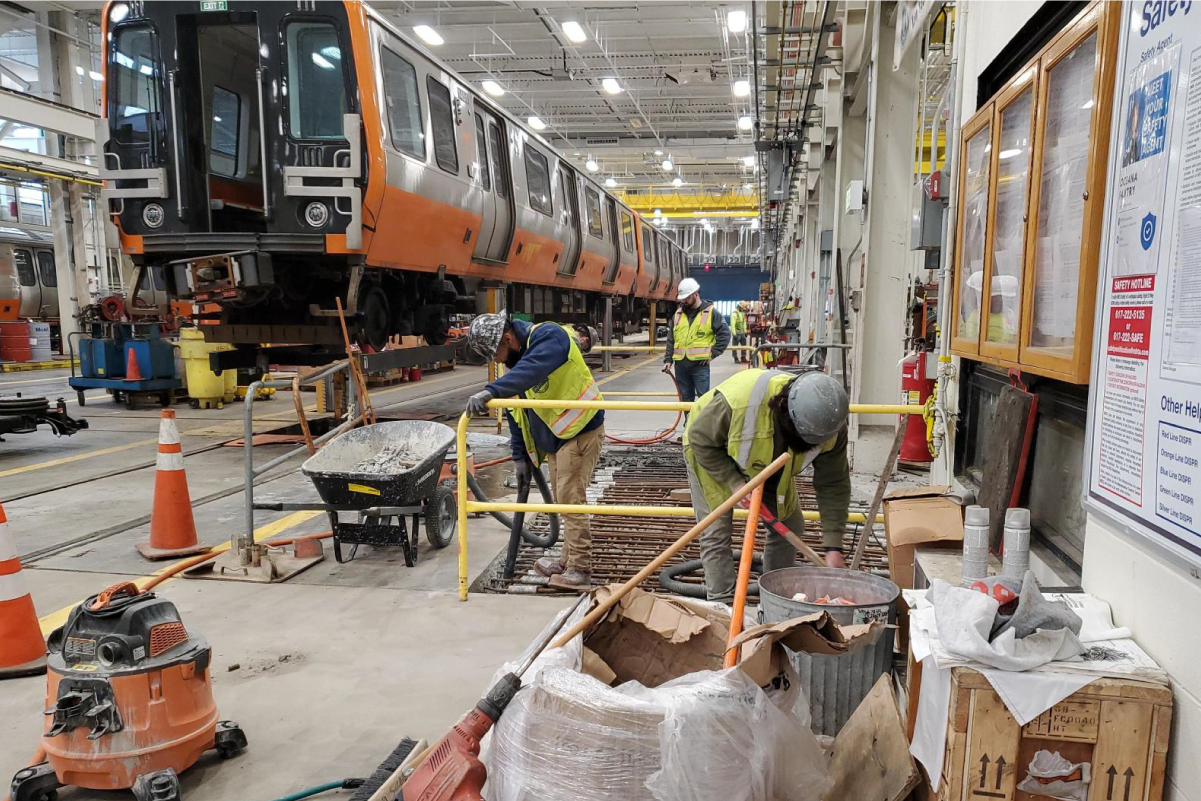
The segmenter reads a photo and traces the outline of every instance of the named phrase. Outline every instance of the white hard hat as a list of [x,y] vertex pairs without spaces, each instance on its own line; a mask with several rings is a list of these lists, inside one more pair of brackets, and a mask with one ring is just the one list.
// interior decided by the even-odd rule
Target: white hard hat
[[678,287],[678,292],[677,301],[683,301],[700,290],[699,284],[695,279],[689,278],[684,278],[680,283]]
[[[1018,281],[1015,276],[1003,275],[993,275],[990,285],[992,294],[1007,298],[1016,298],[1018,293]],[[967,280],[968,287],[977,293],[981,292],[983,280],[983,271],[978,271],[971,274]]]

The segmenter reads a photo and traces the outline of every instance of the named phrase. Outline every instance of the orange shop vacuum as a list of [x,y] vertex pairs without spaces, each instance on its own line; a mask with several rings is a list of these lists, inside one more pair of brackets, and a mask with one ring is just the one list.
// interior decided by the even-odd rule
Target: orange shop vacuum
[[211,650],[204,638],[186,630],[174,605],[130,583],[119,583],[88,599],[71,612],[65,625],[50,634],[45,732],[41,741],[47,760],[18,772],[12,782],[11,801],[54,801],[59,787],[72,786],[103,790],[131,789],[137,801],[174,801],[180,797],[179,774],[194,764],[203,753],[214,748],[222,758],[231,758],[247,746],[246,737],[236,723],[218,720],[210,679]]

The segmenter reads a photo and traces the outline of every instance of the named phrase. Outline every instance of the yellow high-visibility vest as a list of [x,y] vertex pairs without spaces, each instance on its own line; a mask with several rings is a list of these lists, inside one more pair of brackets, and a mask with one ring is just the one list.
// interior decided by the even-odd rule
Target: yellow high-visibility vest
[[[554,370],[546,380],[524,393],[528,399],[571,400],[603,400],[602,396],[583,357],[573,332],[568,331],[569,355],[566,362]],[[536,448],[526,415],[529,411],[535,413],[559,439],[570,439],[576,436],[596,414],[598,410],[553,408],[549,409],[513,409],[509,411],[522,432],[527,451],[539,466],[546,456]],[[526,344],[527,348],[535,330],[544,322],[531,327]]]
[[712,350],[716,343],[716,338],[712,323],[713,306],[711,305],[695,315],[690,322],[681,308],[676,311],[673,326],[673,361],[689,360],[694,361],[702,361],[711,359]]

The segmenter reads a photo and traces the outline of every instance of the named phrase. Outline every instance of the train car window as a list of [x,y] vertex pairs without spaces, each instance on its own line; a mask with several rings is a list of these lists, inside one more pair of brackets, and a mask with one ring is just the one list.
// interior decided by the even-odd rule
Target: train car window
[[622,235],[625,251],[632,253],[636,253],[636,249],[634,235],[634,225],[632,215],[625,211],[621,211],[621,219]]
[[209,160],[211,173],[231,177],[237,173],[241,108],[241,100],[236,93],[215,85],[212,94],[210,149]]
[[110,89],[110,122],[113,138],[121,144],[144,144],[150,142],[150,131],[161,111],[161,80],[157,56],[157,43],[154,31],[148,25],[121,26],[115,34],[108,77]]
[[287,24],[286,32],[288,67],[288,84],[289,124],[291,135],[299,139],[343,139],[343,116],[348,110],[345,90],[344,69],[337,29],[331,23],[300,21]]
[[389,122],[391,142],[396,149],[425,161],[426,152],[417,79],[414,67],[402,57],[385,47],[381,49],[381,62],[385,100]]
[[42,250],[37,252],[38,272],[43,286],[52,288],[57,286],[57,279],[54,255],[51,251]]
[[589,233],[594,237],[603,239],[603,228],[599,195],[596,190],[590,189],[585,190],[588,218]]
[[480,165],[482,183],[484,190],[490,192],[492,188],[491,183],[491,172],[489,164],[488,154],[486,151],[486,135],[485,126],[482,118],[479,114],[475,114],[477,155],[477,160]]
[[36,274],[34,269],[32,253],[24,249],[14,249],[14,262],[17,270],[19,282],[23,286],[35,286],[37,282]]
[[430,105],[431,129],[435,156],[438,164],[442,169],[453,174],[458,174],[458,159],[456,143],[456,130],[450,92],[446,86],[431,76],[427,77],[427,91]]
[[527,146],[525,150],[525,161],[530,204],[532,208],[548,216],[553,214],[551,195],[551,183],[547,158],[542,154]]
[[652,235],[651,230],[648,226],[643,226],[642,236],[643,256],[644,260],[649,263],[653,263],[653,256]]
[[499,198],[506,199],[508,195],[508,190],[505,166],[506,150],[502,149],[503,142],[499,127],[494,123],[489,122],[489,145],[495,179],[496,193]]

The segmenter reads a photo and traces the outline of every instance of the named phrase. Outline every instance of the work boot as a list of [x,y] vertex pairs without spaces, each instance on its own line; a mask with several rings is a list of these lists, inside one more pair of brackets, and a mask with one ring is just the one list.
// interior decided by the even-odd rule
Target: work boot
[[535,570],[540,574],[547,577],[551,577],[563,573],[566,569],[566,563],[561,556],[553,555],[540,557],[535,563]]
[[550,587],[568,590],[581,590],[586,591],[591,589],[591,571],[584,571],[571,566],[559,574],[551,577],[549,583]]

